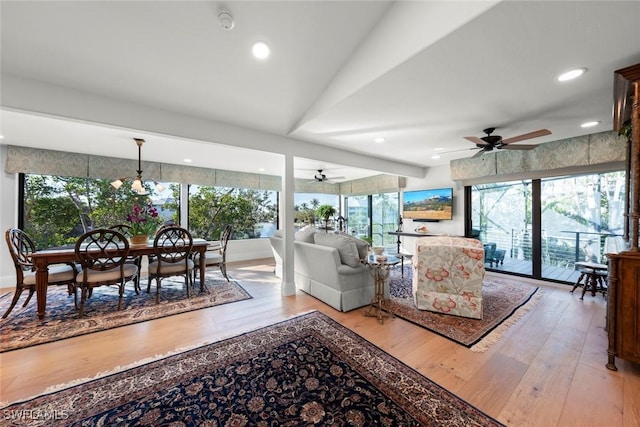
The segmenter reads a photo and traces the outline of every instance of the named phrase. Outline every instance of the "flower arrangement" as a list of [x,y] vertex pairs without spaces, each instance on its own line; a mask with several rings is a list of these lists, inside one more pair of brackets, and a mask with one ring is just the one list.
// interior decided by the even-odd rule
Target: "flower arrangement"
[[149,236],[154,234],[158,226],[158,210],[149,203],[143,207],[137,204],[133,205],[133,210],[131,214],[127,215],[126,221],[131,224],[131,231],[132,235],[145,235]]

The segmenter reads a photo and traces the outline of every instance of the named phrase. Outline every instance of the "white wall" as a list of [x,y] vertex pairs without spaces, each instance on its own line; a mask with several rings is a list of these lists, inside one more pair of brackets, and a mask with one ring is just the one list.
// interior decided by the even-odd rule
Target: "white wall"
[[7,229],[17,226],[17,175],[4,173],[4,165],[6,161],[7,149],[6,145],[0,145],[0,166],[2,166],[2,172],[0,172],[0,231],[2,231],[2,249],[0,249],[0,287],[6,285],[15,286],[15,270],[4,239],[4,234]]
[[[415,222],[410,219],[403,219],[403,231],[408,232],[414,231],[416,227],[426,225],[432,233],[439,233],[455,235],[464,235],[464,187],[458,185],[450,179],[450,169],[449,165],[443,165],[429,168],[425,177],[421,179],[408,177],[405,191],[441,188],[453,187],[453,219],[436,222]],[[413,254],[415,242],[418,237],[402,236],[401,251]]]

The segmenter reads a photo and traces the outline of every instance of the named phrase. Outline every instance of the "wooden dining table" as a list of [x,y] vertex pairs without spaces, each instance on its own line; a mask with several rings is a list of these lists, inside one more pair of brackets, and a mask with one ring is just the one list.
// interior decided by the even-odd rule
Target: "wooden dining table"
[[[75,247],[69,247],[37,251],[32,254],[32,260],[36,270],[36,285],[37,313],[39,320],[44,320],[47,300],[48,274],[48,269],[49,265],[76,261]],[[204,287],[206,263],[206,258],[205,254],[209,242],[204,239],[193,239],[192,252],[197,252],[200,254],[199,277],[201,291]],[[135,245],[130,245],[129,248],[128,256],[135,257],[145,255],[151,255],[155,253],[153,244],[153,240],[149,240],[147,244]]]

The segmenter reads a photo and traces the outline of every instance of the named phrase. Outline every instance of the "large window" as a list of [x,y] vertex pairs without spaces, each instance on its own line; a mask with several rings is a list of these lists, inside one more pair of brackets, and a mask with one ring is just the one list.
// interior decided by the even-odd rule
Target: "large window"
[[555,267],[573,269],[575,261],[587,261],[599,263],[606,262],[605,249],[609,239],[622,235],[624,227],[624,172],[596,174],[542,180],[541,187],[542,214],[541,218],[542,238],[542,275],[546,278],[555,278]]
[[[472,190],[472,221],[473,227],[481,240],[486,244],[485,252],[489,252],[488,257],[498,251],[499,256],[493,258],[500,259],[500,267],[503,271],[532,275],[532,252],[531,181],[518,181],[493,184],[485,184],[474,186]],[[505,258],[511,262],[502,262],[503,250]],[[488,266],[493,266],[493,262],[489,261]]]
[[[163,182],[164,192],[158,193],[152,185],[147,185],[148,195],[140,196],[125,185],[117,190],[110,185],[111,180],[40,175],[23,175],[23,208],[20,226],[34,239],[37,247],[41,249],[74,243],[79,236],[88,230],[120,224],[127,224],[127,217],[133,210],[133,204],[152,204],[159,213],[159,223],[180,223],[180,184]],[[189,189],[188,227],[195,237],[216,240],[227,223],[233,225],[234,231],[232,238],[241,239],[267,237],[273,234],[277,225],[277,192],[219,187],[208,187],[192,185]]]
[[576,282],[575,261],[605,262],[604,255],[611,239],[615,239],[622,234],[624,221],[624,172],[611,172],[576,176],[476,185],[471,188],[471,204],[472,234],[478,235],[485,245],[486,267],[502,271],[565,282]]
[[[334,207],[337,216],[340,211],[339,195],[335,195],[319,193],[294,193],[294,205],[295,215],[294,220],[297,230],[306,226],[311,226],[319,228],[325,227],[324,221],[318,216],[317,211],[318,207],[322,205],[329,205]],[[327,225],[330,229],[335,227],[335,218],[331,218]]]
[[210,240],[219,240],[222,231],[227,224],[233,225],[232,239],[246,239],[272,236],[277,226],[277,192],[269,191],[234,188],[190,185],[189,190],[189,208],[188,227],[193,235]]
[[399,205],[398,192],[362,196],[349,196],[345,198],[346,217],[348,226],[348,231],[355,236],[369,240],[373,246],[386,246],[395,248],[396,237],[388,234],[389,231],[393,231],[397,229],[399,216]]
[[[159,212],[163,222],[177,219],[177,212],[167,200],[171,190],[166,190],[162,193],[157,193],[151,186],[147,187],[148,195],[142,196],[123,186],[119,191],[112,187],[109,180],[99,179],[27,174],[23,181],[23,209],[20,227],[32,238],[38,249],[64,245],[75,242],[80,235],[92,229],[126,223],[127,215],[131,213],[133,205],[151,203]],[[161,183],[169,189],[177,185],[170,183]]]

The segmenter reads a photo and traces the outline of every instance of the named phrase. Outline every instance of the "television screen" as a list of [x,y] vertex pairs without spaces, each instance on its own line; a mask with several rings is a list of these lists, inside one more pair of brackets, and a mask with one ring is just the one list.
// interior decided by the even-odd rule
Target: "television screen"
[[408,219],[429,221],[448,220],[452,220],[453,194],[453,188],[438,189],[407,191],[403,192],[403,217]]

